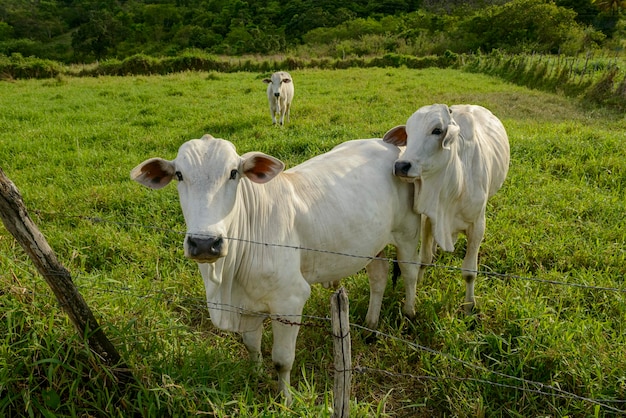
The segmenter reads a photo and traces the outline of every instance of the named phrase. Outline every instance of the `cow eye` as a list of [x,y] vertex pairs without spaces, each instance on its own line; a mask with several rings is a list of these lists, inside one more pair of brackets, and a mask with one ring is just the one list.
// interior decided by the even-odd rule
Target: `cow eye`
[[232,171],[231,169],[230,175],[230,179],[232,180],[236,178],[238,171],[239,170],[234,169]]
[[443,132],[441,128],[434,128],[431,133],[434,135],[441,135]]
[[183,176],[181,172],[176,170],[175,175],[178,181],[183,181]]

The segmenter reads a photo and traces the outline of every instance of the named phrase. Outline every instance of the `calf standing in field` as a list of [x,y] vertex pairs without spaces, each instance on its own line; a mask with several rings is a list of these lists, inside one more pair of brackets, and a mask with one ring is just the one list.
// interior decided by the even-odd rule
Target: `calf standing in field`
[[295,355],[295,348],[303,307],[310,295],[310,284],[335,281],[354,274],[367,265],[370,283],[370,300],[366,322],[371,328],[377,325],[386,282],[388,264],[386,260],[370,260],[388,244],[395,244],[406,291],[404,311],[409,317],[414,315],[420,217],[410,209],[414,198],[412,184],[401,181],[392,174],[392,167],[399,155],[399,148],[379,140],[357,140],[344,143],[285,172],[282,161],[260,152],[249,152],[239,157],[232,143],[206,135],[201,139],[188,141],[181,146],[175,159],[170,161],[159,158],[148,159],[130,171],[132,179],[152,189],[160,189],[175,179],[187,230],[184,245],[185,256],[197,262],[203,278],[211,320],[217,328],[241,333],[252,360],[260,363],[263,323],[266,313],[272,317],[273,340],[272,359],[278,374],[280,390],[289,402],[290,373]]
[[282,71],[272,74],[271,78],[267,78],[262,81],[267,84],[267,94],[269,103],[270,113],[272,118],[273,124],[277,124],[277,117],[281,126],[284,124],[285,114],[289,120],[291,104],[294,96],[294,85],[293,80],[289,73]]
[[408,120],[405,126],[398,126],[385,133],[383,141],[407,148],[394,165],[394,174],[400,178],[415,184],[415,196],[414,209],[416,213],[426,215],[423,219],[418,282],[422,280],[426,266],[432,262],[434,241],[445,251],[453,251],[458,232],[464,232],[467,238],[467,250],[462,264],[463,276],[466,282],[465,311],[470,314],[475,307],[474,286],[477,270],[479,247],[484,235],[487,200],[499,190],[507,175],[510,158],[509,144],[507,134],[500,120],[485,108],[474,105],[457,105],[449,107],[440,103],[418,109]]

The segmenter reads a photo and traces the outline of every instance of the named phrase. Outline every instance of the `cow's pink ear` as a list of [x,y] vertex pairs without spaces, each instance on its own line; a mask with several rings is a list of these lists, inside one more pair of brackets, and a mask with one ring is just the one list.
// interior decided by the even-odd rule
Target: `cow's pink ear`
[[174,165],[169,161],[159,158],[153,158],[148,160],[147,160],[137,166],[131,171],[130,176],[131,179],[143,185],[152,189],[160,189],[166,186],[172,179],[175,173]]
[[271,180],[284,170],[284,163],[281,161],[271,156],[258,152],[251,152],[243,155],[240,171],[253,182],[261,184],[265,183]]
[[406,127],[405,125],[401,125],[393,128],[388,131],[383,137],[383,141],[397,146],[406,146],[407,138]]
[[451,122],[448,126],[446,133],[442,141],[442,148],[445,149],[450,149],[450,146],[457,138],[459,136],[460,130],[459,126],[453,121],[451,121]]

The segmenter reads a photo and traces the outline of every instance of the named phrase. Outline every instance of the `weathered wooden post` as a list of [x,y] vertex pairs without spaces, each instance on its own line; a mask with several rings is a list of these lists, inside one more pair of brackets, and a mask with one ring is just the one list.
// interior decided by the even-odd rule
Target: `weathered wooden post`
[[334,406],[333,417],[338,418],[349,418],[349,402],[351,390],[352,364],[351,366],[351,347],[350,326],[348,317],[349,311],[349,306],[347,294],[344,287],[340,287],[331,297],[331,319],[334,348],[334,366],[335,370],[334,385]]
[[69,272],[57,259],[53,251],[37,227],[29,217],[21,196],[16,187],[0,168],[0,216],[6,228],[22,246],[54,293],[62,308],[67,314],[81,336],[87,336],[87,341],[90,349],[100,357],[110,366],[114,367],[114,373],[121,383],[128,383],[134,380],[132,374],[102,330],[92,312],[75,286]]

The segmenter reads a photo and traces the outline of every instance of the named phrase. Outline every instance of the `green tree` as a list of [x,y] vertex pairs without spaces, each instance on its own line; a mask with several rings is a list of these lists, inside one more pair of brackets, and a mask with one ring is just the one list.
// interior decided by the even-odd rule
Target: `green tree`
[[40,41],[47,41],[61,34],[66,30],[66,26],[59,13],[59,7],[56,1],[52,0],[41,0],[37,1],[21,0],[4,0],[0,8],[0,20],[1,20],[13,27],[13,36],[16,38],[22,38]]
[[600,11],[596,4],[594,4],[594,0],[559,0],[555,2],[557,6],[564,7],[572,10],[576,12],[576,21],[583,24],[589,25],[593,25]]
[[107,10],[91,11],[88,22],[80,26],[72,35],[72,46],[77,56],[82,59],[89,58],[94,58],[98,60],[105,58],[110,50],[123,38],[123,25]]
[[594,0],[595,5],[604,12],[609,13],[613,15],[618,15],[626,10],[626,0]]
[[[500,6],[494,6],[478,12],[473,16],[460,23],[455,33],[458,38],[464,39],[465,47],[471,50],[481,49],[485,51],[500,49],[512,52],[537,52],[558,53],[566,43],[570,45],[581,44],[582,40],[573,38],[584,38],[584,28],[575,21],[576,14],[573,10],[564,8],[543,0],[515,0]],[[574,53],[579,51],[568,51]]]
[[12,26],[5,22],[0,21],[0,41],[3,41],[8,40],[13,38],[13,36],[14,30]]

